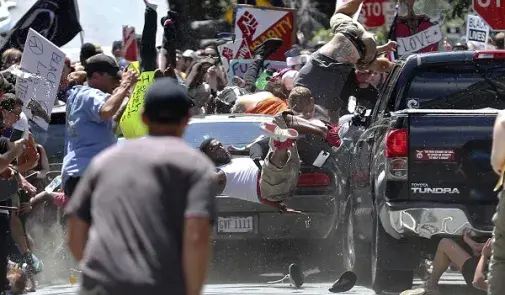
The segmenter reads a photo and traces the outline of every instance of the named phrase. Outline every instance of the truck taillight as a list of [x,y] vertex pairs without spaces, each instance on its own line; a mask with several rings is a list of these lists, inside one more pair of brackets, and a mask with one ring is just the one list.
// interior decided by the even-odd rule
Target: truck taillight
[[408,134],[406,129],[394,129],[389,131],[386,138],[386,158],[408,157]]
[[505,50],[491,50],[487,51],[475,51],[474,55],[474,59],[505,59]]
[[386,139],[385,153],[386,159],[386,170],[388,179],[399,180],[404,180],[407,178],[408,170],[408,134],[407,129],[393,129],[388,132]]
[[299,187],[315,187],[328,186],[331,184],[331,180],[329,176],[327,174],[323,173],[302,173],[299,177],[297,185]]

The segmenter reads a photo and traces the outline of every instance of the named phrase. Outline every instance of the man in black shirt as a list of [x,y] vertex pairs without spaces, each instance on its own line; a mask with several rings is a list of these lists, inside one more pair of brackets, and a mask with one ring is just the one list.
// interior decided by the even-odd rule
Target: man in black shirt
[[210,160],[181,139],[190,117],[189,113],[193,105],[184,88],[173,78],[162,78],[155,81],[146,92],[143,119],[149,130],[149,136],[109,148],[94,158],[77,187],[66,208],[68,236],[68,246],[75,259],[79,261],[82,272],[82,284],[79,294],[95,294],[126,295],[149,294],[200,295],[208,263],[211,231],[214,220],[214,200],[216,193],[215,169]]

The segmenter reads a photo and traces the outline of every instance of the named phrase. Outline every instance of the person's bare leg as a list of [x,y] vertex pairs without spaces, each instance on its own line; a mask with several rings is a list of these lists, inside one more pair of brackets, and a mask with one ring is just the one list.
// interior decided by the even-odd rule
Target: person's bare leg
[[464,263],[472,257],[460,246],[455,242],[449,239],[444,238],[440,242],[437,249],[433,263],[433,269],[430,280],[431,286],[437,287],[440,279],[443,274],[447,269],[451,263],[457,266],[460,271]]

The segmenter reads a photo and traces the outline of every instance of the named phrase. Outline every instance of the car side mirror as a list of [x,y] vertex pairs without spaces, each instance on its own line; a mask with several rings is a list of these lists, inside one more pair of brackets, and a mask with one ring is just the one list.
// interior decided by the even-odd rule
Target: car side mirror
[[16,7],[17,5],[18,4],[14,1],[7,1],[5,2],[7,9],[11,9]]

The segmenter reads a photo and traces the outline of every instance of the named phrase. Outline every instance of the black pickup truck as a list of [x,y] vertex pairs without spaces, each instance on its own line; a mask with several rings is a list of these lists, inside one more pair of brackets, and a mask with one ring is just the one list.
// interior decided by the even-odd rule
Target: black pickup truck
[[343,201],[338,228],[343,239],[342,243],[344,266],[355,271],[364,282],[369,281],[376,292],[405,290],[412,286],[414,271],[420,264],[421,259],[432,256],[440,239],[444,237],[460,238],[466,229],[483,238],[491,235],[492,227],[491,219],[497,202],[497,196],[493,189],[497,179],[490,166],[490,156],[493,126],[498,109],[505,109],[505,51],[462,51],[456,52],[413,55],[398,61],[381,90],[378,102],[369,114],[363,115],[362,122],[351,127],[355,140],[350,154],[347,197]]

